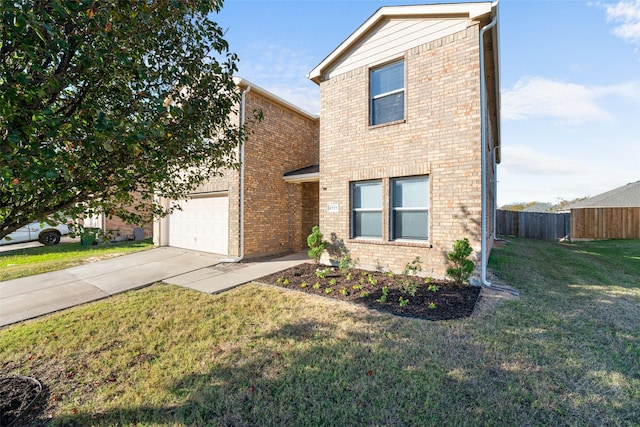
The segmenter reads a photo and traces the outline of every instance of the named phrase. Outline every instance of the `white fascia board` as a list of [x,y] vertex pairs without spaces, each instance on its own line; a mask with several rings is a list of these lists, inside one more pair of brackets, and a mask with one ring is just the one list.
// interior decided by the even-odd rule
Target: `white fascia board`
[[257,85],[243,78],[239,77],[233,77],[234,81],[238,87],[246,87],[250,86],[252,91],[256,90],[255,91],[269,98],[277,103],[301,114],[313,120],[319,120],[319,115],[312,114],[290,102]]
[[434,4],[430,5],[386,6],[379,9],[364,23],[339,46],[307,75],[307,78],[319,85],[323,70],[324,70],[350,48],[364,35],[379,22],[384,19],[403,18],[433,18],[450,16],[455,17],[464,17],[470,19],[475,19],[481,16],[491,13],[493,8],[497,6],[497,2],[483,2],[477,3]]
[[314,173],[303,174],[297,175],[287,176],[283,176],[283,180],[286,182],[291,183],[318,182],[319,182],[320,175],[318,171]]

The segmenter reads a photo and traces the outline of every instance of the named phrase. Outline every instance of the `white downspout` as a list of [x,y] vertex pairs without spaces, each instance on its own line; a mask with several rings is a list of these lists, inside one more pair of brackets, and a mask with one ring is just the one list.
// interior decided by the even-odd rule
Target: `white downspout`
[[481,29],[479,38],[480,48],[480,85],[481,91],[480,95],[481,109],[481,283],[490,288],[491,284],[487,279],[487,245],[486,241],[487,237],[486,212],[486,183],[487,179],[486,174],[486,142],[487,136],[486,121],[487,117],[486,104],[485,66],[484,43],[484,33],[495,26],[497,23],[497,13],[489,23]]
[[247,85],[246,89],[241,93],[240,124],[243,129],[243,139],[240,145],[240,172],[239,170],[240,177],[239,184],[240,188],[239,195],[240,199],[239,226],[239,247],[240,245],[239,257],[220,260],[220,262],[235,263],[242,261],[244,257],[244,186],[245,174],[244,147],[245,143],[244,136],[244,128],[246,121],[246,94],[250,92],[251,86]]

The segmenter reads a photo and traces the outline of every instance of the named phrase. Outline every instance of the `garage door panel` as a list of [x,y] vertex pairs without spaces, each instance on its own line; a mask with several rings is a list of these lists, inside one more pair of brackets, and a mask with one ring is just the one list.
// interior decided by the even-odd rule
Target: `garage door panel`
[[175,211],[169,218],[169,246],[227,255],[228,251],[228,197],[205,197],[180,202],[183,211]]

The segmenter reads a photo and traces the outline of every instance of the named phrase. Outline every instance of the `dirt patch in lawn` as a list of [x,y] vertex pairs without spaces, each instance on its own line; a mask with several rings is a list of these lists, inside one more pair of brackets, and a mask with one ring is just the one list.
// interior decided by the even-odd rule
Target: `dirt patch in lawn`
[[0,376],[0,426],[9,426],[14,425],[23,414],[27,412],[31,405],[37,398],[42,390],[41,384],[32,378],[15,376],[5,377]]
[[305,263],[280,272],[263,277],[256,281],[335,299],[351,302],[396,315],[432,320],[447,320],[468,317],[473,313],[482,288],[443,280],[427,279],[418,276],[402,275],[356,269],[351,269],[347,272],[342,272],[337,268],[332,268]]

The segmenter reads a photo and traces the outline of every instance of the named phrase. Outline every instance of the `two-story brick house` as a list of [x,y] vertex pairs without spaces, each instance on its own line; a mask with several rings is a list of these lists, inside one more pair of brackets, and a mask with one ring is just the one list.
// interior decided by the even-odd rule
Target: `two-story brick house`
[[365,266],[400,270],[418,255],[427,275],[444,276],[446,267],[446,255],[457,239],[468,237],[477,253],[488,255],[494,237],[495,167],[499,159],[499,75],[497,5],[489,2],[382,7],[307,75],[320,86],[320,227],[325,236],[342,242],[352,256]]
[[[231,170],[200,187],[183,206],[182,210],[158,222],[153,230],[156,243],[223,254],[235,259],[305,249],[307,235],[317,223],[326,237],[344,249],[363,266],[400,270],[418,256],[427,275],[445,276],[446,256],[456,240],[467,237],[480,257],[483,281],[487,257],[494,237],[495,185],[496,164],[500,159],[499,108],[498,5],[489,2],[385,7],[376,12],[307,76],[320,86],[320,119],[244,80],[237,80],[243,95],[238,124],[246,123],[250,138],[238,154],[244,164],[239,171]],[[260,123],[245,120],[257,109],[265,116]]]

